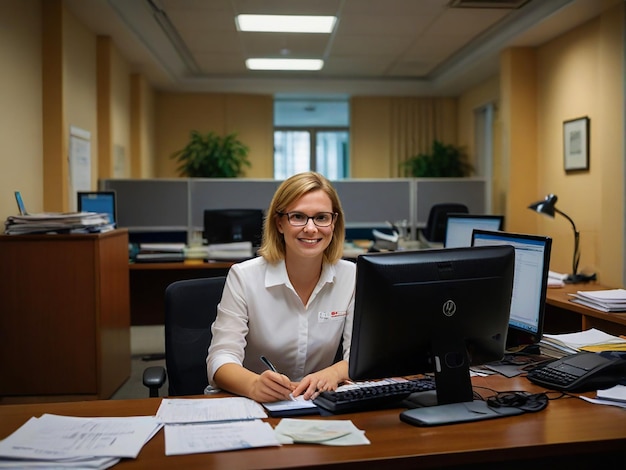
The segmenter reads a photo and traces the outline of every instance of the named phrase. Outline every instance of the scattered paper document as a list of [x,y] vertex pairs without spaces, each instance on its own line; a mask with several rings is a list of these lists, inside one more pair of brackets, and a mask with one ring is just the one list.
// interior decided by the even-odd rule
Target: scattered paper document
[[301,443],[321,444],[335,446],[367,445],[371,443],[365,436],[365,432],[359,429],[349,420],[322,420],[283,418],[275,428],[275,432],[280,442],[284,444]]
[[237,420],[250,420],[268,417],[263,407],[258,403],[250,399],[242,397],[227,397],[229,398],[169,399],[163,398],[156,415],[158,420],[165,424],[199,423],[206,422],[215,422]]
[[626,408],[626,385],[617,385],[604,390],[598,390],[595,398],[591,398],[582,396],[580,397],[586,401],[596,404],[614,406]]
[[[270,424],[259,420],[250,420],[219,423],[182,424],[169,424],[165,426],[165,456],[224,451],[271,446],[279,446],[280,444]],[[218,399],[210,399],[213,401]]]
[[[93,457],[102,458],[136,458],[143,446],[163,426],[153,417],[148,416],[134,417],[103,417],[93,418],[73,417],[45,414],[39,418],[33,417],[12,434],[0,442],[0,458],[7,458],[54,462],[53,466],[63,466],[58,461],[78,458],[83,460],[87,468],[86,461]],[[98,459],[100,463],[111,461],[107,459]]]
[[626,385],[616,385],[612,387],[607,389],[597,391],[597,397],[602,399],[622,402],[626,405]]

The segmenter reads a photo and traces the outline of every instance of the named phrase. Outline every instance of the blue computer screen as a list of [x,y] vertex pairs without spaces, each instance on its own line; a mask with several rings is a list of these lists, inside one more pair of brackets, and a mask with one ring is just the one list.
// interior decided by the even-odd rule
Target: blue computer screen
[[109,216],[109,223],[116,224],[116,207],[115,192],[111,191],[101,191],[99,192],[78,192],[77,197],[77,205],[78,211],[105,213]]

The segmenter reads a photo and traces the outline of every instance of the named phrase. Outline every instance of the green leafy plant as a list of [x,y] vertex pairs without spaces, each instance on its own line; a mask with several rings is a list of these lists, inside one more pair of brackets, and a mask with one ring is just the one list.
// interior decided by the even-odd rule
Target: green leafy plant
[[232,133],[222,137],[213,132],[201,133],[193,129],[190,134],[190,139],[186,146],[172,154],[171,158],[176,159],[179,164],[177,170],[181,176],[196,177],[234,177],[241,176],[245,167],[251,167],[248,157],[249,148],[237,139],[236,133]]
[[460,177],[469,176],[473,170],[473,166],[468,163],[468,157],[462,148],[452,145],[446,145],[436,139],[433,143],[431,153],[421,153],[408,159],[400,164],[406,175],[416,177]]

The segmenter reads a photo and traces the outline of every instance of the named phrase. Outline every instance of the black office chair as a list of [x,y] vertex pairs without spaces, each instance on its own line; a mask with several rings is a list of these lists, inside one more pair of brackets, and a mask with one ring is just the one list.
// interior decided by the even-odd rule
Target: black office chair
[[149,388],[149,397],[158,397],[160,388],[168,378],[168,396],[196,395],[202,394],[208,384],[206,365],[207,351],[212,338],[211,327],[217,313],[217,306],[220,301],[226,277],[215,277],[175,281],[167,287],[165,293],[165,353],[166,367],[155,366],[147,368],[143,375],[143,384]]
[[468,207],[466,205],[459,203],[440,203],[432,206],[430,210],[427,225],[421,232],[426,241],[430,243],[443,243],[445,238],[446,225],[448,213],[469,213]]

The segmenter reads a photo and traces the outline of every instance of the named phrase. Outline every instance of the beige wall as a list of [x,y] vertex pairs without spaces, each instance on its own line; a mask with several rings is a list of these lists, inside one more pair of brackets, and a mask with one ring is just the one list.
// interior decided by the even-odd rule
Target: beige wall
[[131,79],[131,148],[130,152],[131,170],[131,178],[151,178],[155,177],[154,165],[155,141],[154,123],[155,107],[155,94],[150,84],[146,81],[144,77],[138,74],[132,74]]
[[380,178],[405,176],[404,171],[401,167],[401,162],[422,152],[429,152],[435,139],[439,140],[446,144],[457,144],[457,99],[453,97],[381,97],[358,96],[351,98],[350,147],[350,177],[355,178]]
[[495,75],[484,82],[462,94],[458,100],[458,145],[466,149],[472,165],[477,165],[477,156],[475,152],[475,111],[487,105],[492,104],[494,109],[494,122],[492,128],[494,139],[492,143],[493,160],[492,165],[492,201],[491,212],[495,214],[503,214],[505,210],[505,202],[506,186],[502,179],[502,169],[501,140],[500,136],[501,128],[499,117],[500,97],[500,75]]
[[206,94],[159,92],[156,96],[156,118],[155,122],[156,148],[156,176],[161,177],[173,177],[178,176],[176,161],[171,158],[172,154],[185,146],[189,139],[191,130],[196,130],[202,133],[212,131],[221,135],[236,133],[239,139],[249,147],[250,168],[245,169],[245,176],[257,178],[273,178],[273,99],[270,95]]
[[[584,272],[597,272],[601,282],[610,285],[623,285],[624,171],[624,2],[620,3],[597,19],[581,26],[539,49],[537,53],[538,86],[537,123],[538,137],[537,200],[550,192],[559,195],[558,207],[572,218],[581,234],[581,251],[580,269]],[[590,117],[590,170],[584,172],[566,173],[563,168],[563,121],[584,116]],[[573,237],[571,226],[562,216],[553,220],[538,217],[537,230],[554,238],[553,267],[560,272],[570,272],[572,263]]]
[[[98,137],[97,128],[97,113],[96,65],[94,58],[96,54],[96,41],[94,35],[70,14],[64,11],[63,44],[63,74],[62,93],[64,105],[63,128],[63,137],[69,140],[70,125],[90,132],[91,150],[91,189],[95,189],[95,183],[98,177],[97,152]],[[68,209],[75,210],[75,197],[68,192]]]
[[[0,217],[3,222],[7,216],[16,214],[16,206],[13,191],[20,190],[30,211],[36,212],[43,210],[43,167],[42,92],[41,9],[39,0],[1,1],[0,4],[0,88],[0,101],[2,108],[0,115],[0,141],[2,145],[0,157]],[[14,44],[20,44],[20,48],[16,48]]]
[[[551,269],[568,274],[572,270],[573,232],[570,223],[560,215],[551,220],[526,209],[529,204],[553,192],[559,199],[557,207],[572,217],[581,233],[582,255],[578,271],[597,272],[600,282],[610,286],[623,286],[624,194],[624,40],[624,3],[620,3],[599,17],[538,48],[516,48],[505,51],[502,56],[499,78],[487,81],[459,97],[459,144],[473,146],[473,111],[486,101],[497,99],[499,112],[495,123],[494,208],[500,204],[506,217],[507,230],[547,235],[553,238]],[[563,166],[563,121],[584,116],[590,117],[590,171],[566,173]]]

